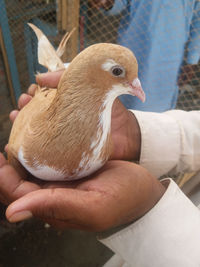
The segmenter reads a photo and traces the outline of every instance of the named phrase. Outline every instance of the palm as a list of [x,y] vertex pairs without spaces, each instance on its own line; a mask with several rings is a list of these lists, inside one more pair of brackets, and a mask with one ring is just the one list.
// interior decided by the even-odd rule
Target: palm
[[[12,169],[12,173],[6,177],[8,179],[6,187],[2,182],[4,177],[0,174],[1,191],[1,195],[10,202],[17,200],[9,206],[7,210],[7,216],[10,221],[19,221],[12,219],[12,214],[22,210],[31,210],[33,215],[42,219],[54,226],[64,228],[68,227],[89,230],[101,231],[121,224],[127,223],[143,215],[149,209],[153,206],[158,199],[158,195],[152,190],[157,182],[147,171],[138,165],[132,163],[121,161],[110,161],[100,170],[91,176],[87,178],[78,181],[62,183],[49,183],[38,181],[38,183],[20,179],[16,172]],[[12,168],[8,165],[4,165],[5,168]],[[7,174],[10,172],[7,169]]]

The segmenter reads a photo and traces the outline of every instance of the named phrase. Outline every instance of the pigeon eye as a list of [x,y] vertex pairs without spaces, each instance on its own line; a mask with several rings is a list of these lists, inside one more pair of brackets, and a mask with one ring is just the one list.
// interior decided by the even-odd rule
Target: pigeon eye
[[120,66],[115,66],[111,69],[111,74],[112,72],[113,76],[120,77],[124,77],[125,75],[125,70]]

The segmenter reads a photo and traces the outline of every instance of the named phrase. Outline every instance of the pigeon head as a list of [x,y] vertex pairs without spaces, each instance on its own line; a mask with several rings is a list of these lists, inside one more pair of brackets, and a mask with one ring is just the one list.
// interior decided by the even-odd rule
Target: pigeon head
[[[139,98],[143,103],[145,100],[145,95],[142,89],[140,82],[138,78],[138,66],[137,61],[132,51],[125,47],[119,45],[106,43],[99,43],[91,46],[82,51],[70,64],[67,71],[63,76],[61,83],[64,83],[65,79],[69,81],[70,77],[73,82],[84,84],[86,89],[84,90],[91,89],[96,91],[90,93],[97,94],[102,94],[102,96],[109,95],[114,99],[118,96],[124,94],[130,94]],[[97,88],[99,89],[97,92]]]

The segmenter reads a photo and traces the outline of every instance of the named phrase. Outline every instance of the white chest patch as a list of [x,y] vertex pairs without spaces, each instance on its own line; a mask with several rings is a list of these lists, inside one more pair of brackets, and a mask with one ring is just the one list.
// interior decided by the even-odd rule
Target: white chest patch
[[41,180],[58,181],[65,180],[66,175],[64,174],[60,171],[54,169],[48,166],[43,165],[45,166],[40,165],[36,162],[34,163],[34,167],[29,167],[25,159],[24,158],[22,147],[20,147],[20,149],[18,153],[18,159],[23,166],[33,175],[38,178],[43,179]]
[[102,105],[102,113],[100,113],[99,120],[99,129],[95,138],[92,142],[90,148],[94,150],[90,159],[88,158],[86,153],[83,153],[82,158],[78,168],[82,170],[78,172],[76,177],[80,177],[80,178],[88,175],[94,172],[103,166],[107,159],[105,157],[104,159],[100,158],[101,151],[104,146],[108,136],[109,133],[110,135],[111,121],[111,115],[112,107],[113,103],[117,96],[121,95],[127,89],[121,84],[117,84],[112,87],[110,91],[106,94],[104,101]]

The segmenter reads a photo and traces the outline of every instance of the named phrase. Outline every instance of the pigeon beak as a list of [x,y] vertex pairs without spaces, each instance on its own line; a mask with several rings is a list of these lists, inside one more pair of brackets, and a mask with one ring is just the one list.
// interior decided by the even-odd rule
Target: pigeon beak
[[132,82],[132,83],[129,82],[130,91],[129,91],[131,95],[136,96],[143,102],[145,102],[145,94],[143,90],[139,79],[137,78],[135,78]]

